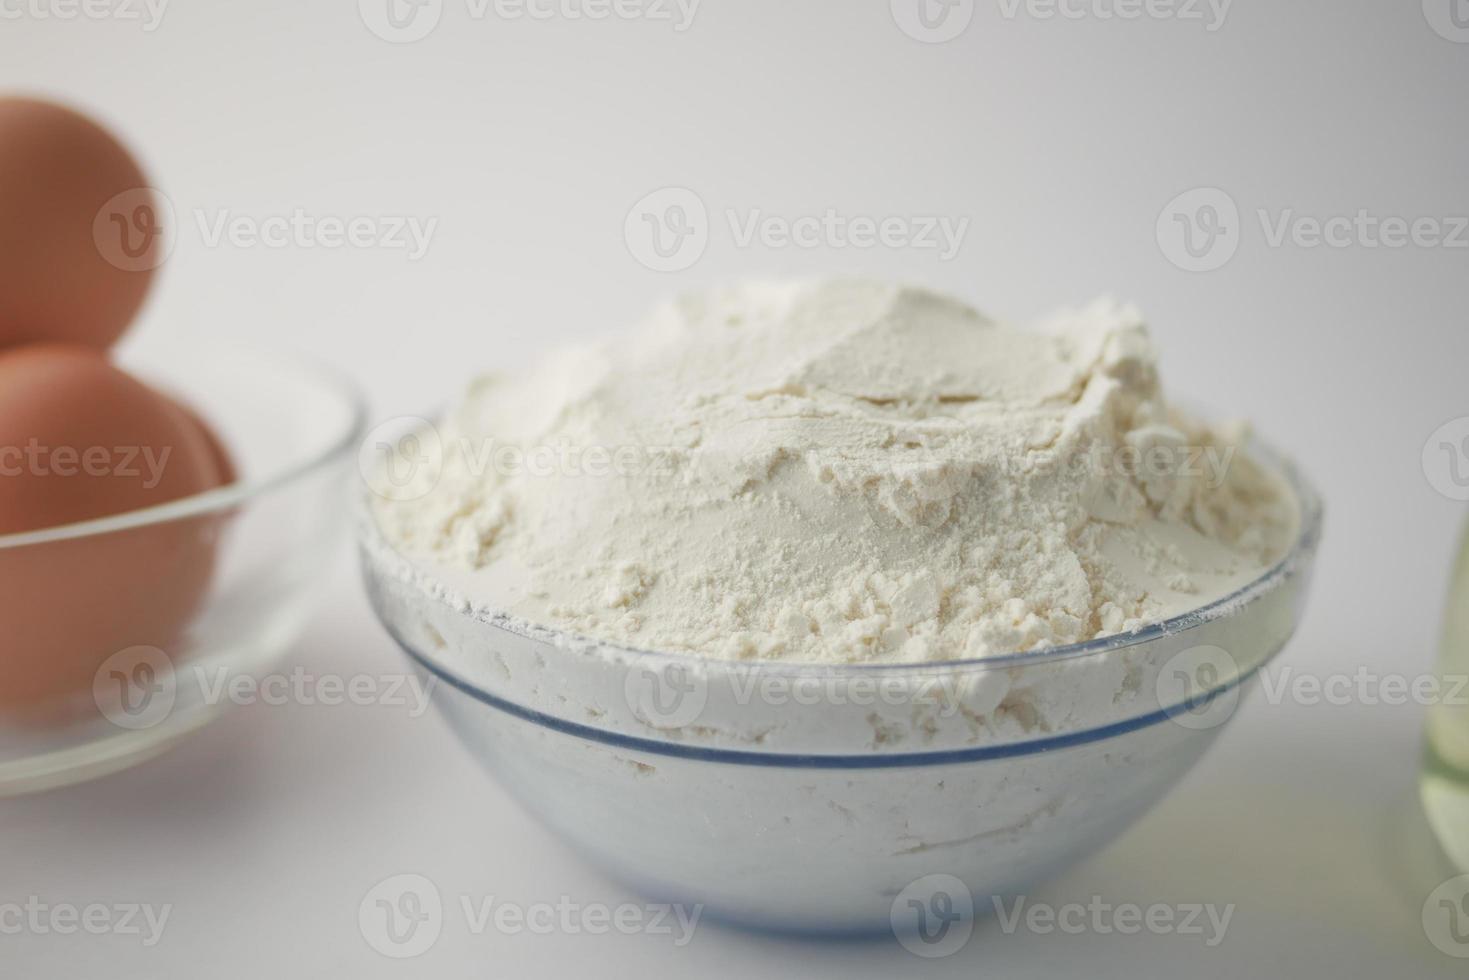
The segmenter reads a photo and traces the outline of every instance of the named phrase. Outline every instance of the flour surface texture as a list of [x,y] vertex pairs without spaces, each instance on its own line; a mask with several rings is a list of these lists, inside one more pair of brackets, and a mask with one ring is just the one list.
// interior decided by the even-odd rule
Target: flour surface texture
[[418,447],[432,458],[415,466],[406,491],[374,503],[378,526],[399,551],[431,567],[475,606],[617,644],[740,660],[859,663],[947,661],[1034,649],[1124,632],[1193,609],[1249,583],[1283,555],[1297,531],[1297,505],[1284,480],[1245,452],[1243,427],[1213,428],[1185,419],[1164,401],[1152,344],[1136,309],[1104,300],[1025,330],[996,323],[952,298],[870,280],[749,284],[682,297],[660,310],[629,338],[559,353],[531,372],[481,378]]

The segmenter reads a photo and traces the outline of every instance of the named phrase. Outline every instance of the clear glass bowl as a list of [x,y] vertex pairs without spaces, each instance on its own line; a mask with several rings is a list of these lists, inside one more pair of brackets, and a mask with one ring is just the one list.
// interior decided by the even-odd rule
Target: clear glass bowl
[[920,912],[953,909],[987,913],[993,899],[1016,895],[1100,847],[1140,817],[1193,765],[1231,717],[1260,668],[1284,646],[1298,622],[1321,529],[1321,500],[1294,467],[1258,446],[1254,452],[1286,473],[1302,504],[1301,532],[1289,555],[1255,582],[1218,602],[1134,633],[1071,646],[974,661],[910,665],[850,666],[760,665],[628,649],[567,635],[471,608],[438,573],[394,552],[363,508],[359,539],[371,600],[382,622],[421,671],[435,680],[434,701],[475,758],[551,830],[612,876],[656,900],[704,905],[707,914],[755,928],[818,933],[888,932],[940,939],[947,930],[928,930]]
[[[1428,819],[1446,856],[1461,873],[1469,874],[1469,706],[1459,699],[1445,698],[1428,709],[1425,752],[1420,779],[1420,795]],[[1465,530],[1451,581],[1441,641],[1439,676],[1448,691],[1469,673],[1469,528]]]
[[[61,654],[40,698],[0,696],[0,796],[39,790],[112,772],[154,755],[213,718],[226,704],[218,680],[262,673],[294,642],[309,615],[325,563],[345,529],[344,483],[364,426],[365,409],[354,387],[324,367],[245,349],[192,348],[188,345],[121,358],[130,372],[183,401],[218,433],[240,476],[232,485],[147,510],[62,527],[0,537],[0,575],[11,589],[29,590],[47,612],[21,631],[0,638],[0,664],[47,664],[37,650]],[[161,614],[184,625],[169,628],[174,639],[163,647],[126,645],[139,629],[152,629]],[[202,538],[216,542],[200,559],[190,543]]]

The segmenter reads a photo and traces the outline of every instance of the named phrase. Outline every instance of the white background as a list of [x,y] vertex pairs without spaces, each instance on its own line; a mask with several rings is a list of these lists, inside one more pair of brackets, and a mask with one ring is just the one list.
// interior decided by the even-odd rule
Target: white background
[[[1451,0],[1236,0],[1225,17],[1102,19],[1112,2],[1072,2],[1077,20],[979,0],[966,31],[945,44],[926,44],[900,31],[887,0],[702,0],[687,31],[666,21],[474,18],[466,0],[444,0],[436,29],[417,43],[392,44],[369,31],[355,1],[171,2],[153,31],[124,18],[57,20],[66,0],[0,0],[0,88],[66,97],[125,133],[178,213],[177,245],[137,331],[140,336],[240,338],[325,355],[362,381],[379,417],[431,411],[478,369],[511,370],[554,342],[614,332],[667,291],[740,276],[846,271],[909,279],[948,289],[997,314],[1021,319],[1109,291],[1142,304],[1154,326],[1170,388],[1193,402],[1245,417],[1296,454],[1326,492],[1330,512],[1313,605],[1284,663],[1320,677],[1365,667],[1412,676],[1429,669],[1462,505],[1435,492],[1420,460],[1426,439],[1445,421],[1467,414],[1469,249],[1271,246],[1258,215],[1469,216],[1468,42],[1446,27]],[[1420,903],[1446,871],[1412,864],[1425,845],[1411,808],[1421,714],[1415,707],[1271,705],[1256,701],[1181,790],[1119,843],[1035,897],[1043,901],[1236,902],[1235,922],[1217,950],[1182,937],[1010,936],[984,925],[960,956],[928,963],[891,944],[840,946],[751,937],[704,925],[686,949],[656,937],[471,935],[452,924],[429,954],[403,963],[377,956],[356,930],[357,902],[376,881],[401,871],[429,875],[445,895],[613,903],[635,900],[585,870],[482,777],[437,720],[390,708],[256,707],[241,710],[160,761],[88,786],[0,804],[0,901],[172,903],[165,940],[148,950],[125,937],[0,936],[0,973],[19,976],[512,975],[534,968],[644,976],[927,973],[970,976],[1463,976],[1423,938]],[[950,262],[927,250],[737,247],[722,214],[950,215],[971,221],[963,250]],[[198,225],[228,215],[254,221],[299,210],[313,218],[409,216],[438,222],[427,254],[415,262],[400,249],[211,246]],[[390,673],[401,666],[358,595],[345,547],[328,604],[292,659],[315,671]],[[712,216],[708,252],[678,274],[646,270],[624,242],[624,220],[637,200],[666,185],[694,189]],[[1221,188],[1239,209],[1237,254],[1214,272],[1184,272],[1156,233],[1170,200],[1197,187]]]

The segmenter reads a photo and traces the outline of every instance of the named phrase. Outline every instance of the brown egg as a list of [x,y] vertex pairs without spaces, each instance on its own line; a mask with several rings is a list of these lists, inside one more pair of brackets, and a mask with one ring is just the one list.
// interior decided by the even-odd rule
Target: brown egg
[[[50,528],[156,506],[218,487],[225,477],[201,425],[168,399],[110,365],[101,354],[87,349],[51,345],[0,352],[0,535]],[[221,517],[210,515],[63,541],[0,549],[0,716],[34,710],[67,698],[85,703],[99,667],[112,654],[139,645],[170,651],[204,598],[212,572]]]
[[188,404],[174,400],[175,407],[198,429],[208,447],[215,466],[220,486],[227,486],[236,482],[239,475],[232,456],[223,441],[210,425]]
[[0,284],[0,349],[27,343],[76,343],[100,349],[108,347],[120,336],[139,310],[164,251],[163,210],[138,165],[117,141],[93,121],[67,108],[39,100],[0,98]]

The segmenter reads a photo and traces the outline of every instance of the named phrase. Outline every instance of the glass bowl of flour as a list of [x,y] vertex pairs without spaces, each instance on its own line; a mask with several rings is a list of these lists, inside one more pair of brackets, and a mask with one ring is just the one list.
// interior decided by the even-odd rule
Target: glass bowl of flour
[[364,446],[359,545],[373,608],[418,669],[437,679],[434,700],[471,753],[551,829],[598,866],[642,893],[753,927],[806,932],[889,932],[940,941],[929,916],[986,911],[1107,843],[1166,793],[1233,717],[1258,670],[1287,643],[1299,617],[1322,524],[1320,498],[1291,464],[1239,429],[1188,421],[1163,400],[1152,348],[1135,310],[1105,301],[1026,331],[1002,326],[943,296],[877,282],[751,284],[678,299],[628,341],[562,354],[528,377],[480,380],[443,418],[390,424]]

